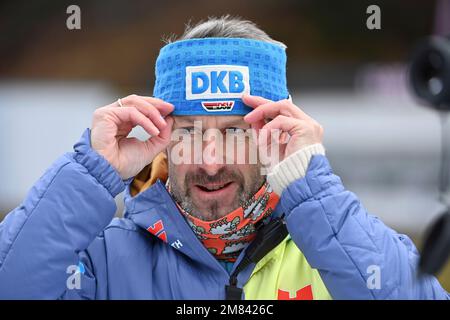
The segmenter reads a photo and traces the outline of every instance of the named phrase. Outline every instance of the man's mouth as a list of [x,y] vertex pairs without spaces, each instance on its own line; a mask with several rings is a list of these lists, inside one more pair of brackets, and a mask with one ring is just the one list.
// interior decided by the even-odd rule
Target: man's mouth
[[192,200],[196,207],[206,212],[210,211],[213,204],[217,205],[219,202],[221,208],[233,208],[228,211],[234,210],[234,206],[236,205],[236,200],[238,196],[240,185],[237,181],[231,180],[223,181],[211,183],[195,183],[191,185],[191,191]]
[[201,184],[203,185],[197,184],[196,187],[199,188],[201,191],[206,192],[213,192],[225,189],[232,184],[232,181],[224,183],[205,184]]

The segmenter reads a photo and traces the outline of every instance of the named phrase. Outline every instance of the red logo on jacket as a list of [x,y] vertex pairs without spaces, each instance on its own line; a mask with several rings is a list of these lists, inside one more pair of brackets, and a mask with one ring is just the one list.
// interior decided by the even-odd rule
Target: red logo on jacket
[[164,230],[164,226],[162,220],[158,220],[158,221],[153,224],[153,225],[148,227],[147,230],[148,231],[162,240],[167,243],[167,235],[165,231]]
[[295,296],[290,296],[290,292],[279,289],[278,290],[278,295],[277,299],[280,300],[313,300],[313,296],[311,284],[303,288],[296,291]]

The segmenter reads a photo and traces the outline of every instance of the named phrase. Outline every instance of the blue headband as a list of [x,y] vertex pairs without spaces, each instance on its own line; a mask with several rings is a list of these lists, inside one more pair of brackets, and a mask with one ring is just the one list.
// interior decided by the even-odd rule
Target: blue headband
[[241,97],[245,93],[261,96],[270,100],[277,101],[289,97],[286,82],[286,50],[279,45],[257,40],[238,38],[204,38],[176,41],[165,46],[160,50],[155,69],[156,79],[153,95],[175,105],[174,115],[244,115],[253,110],[242,103]]

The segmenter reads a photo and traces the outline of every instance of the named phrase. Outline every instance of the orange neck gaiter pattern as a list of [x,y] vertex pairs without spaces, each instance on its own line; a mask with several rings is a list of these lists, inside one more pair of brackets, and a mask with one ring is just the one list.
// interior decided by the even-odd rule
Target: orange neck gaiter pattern
[[231,262],[235,261],[243,248],[255,238],[256,232],[255,224],[259,221],[271,215],[279,200],[278,196],[266,182],[255,194],[252,198],[248,200],[245,204],[223,217],[212,221],[205,221],[195,217],[184,210],[177,204],[178,207],[196,235],[210,253],[214,255],[217,259]]

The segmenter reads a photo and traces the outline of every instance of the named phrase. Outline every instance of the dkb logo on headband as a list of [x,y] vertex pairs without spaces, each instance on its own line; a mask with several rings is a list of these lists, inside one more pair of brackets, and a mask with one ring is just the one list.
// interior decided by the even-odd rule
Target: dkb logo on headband
[[186,67],[186,100],[205,99],[215,99],[240,98],[245,93],[250,94],[249,69],[247,66],[224,65],[205,65],[203,66],[190,66]]
[[187,115],[247,115],[252,109],[241,101],[242,94],[255,94],[274,101],[278,101],[287,98],[289,94],[286,83],[286,54],[285,49],[277,44],[259,40],[234,38],[198,38],[176,41],[165,46],[160,51],[155,68],[156,79],[153,92],[154,96],[174,104],[175,108],[172,114],[176,116]]

